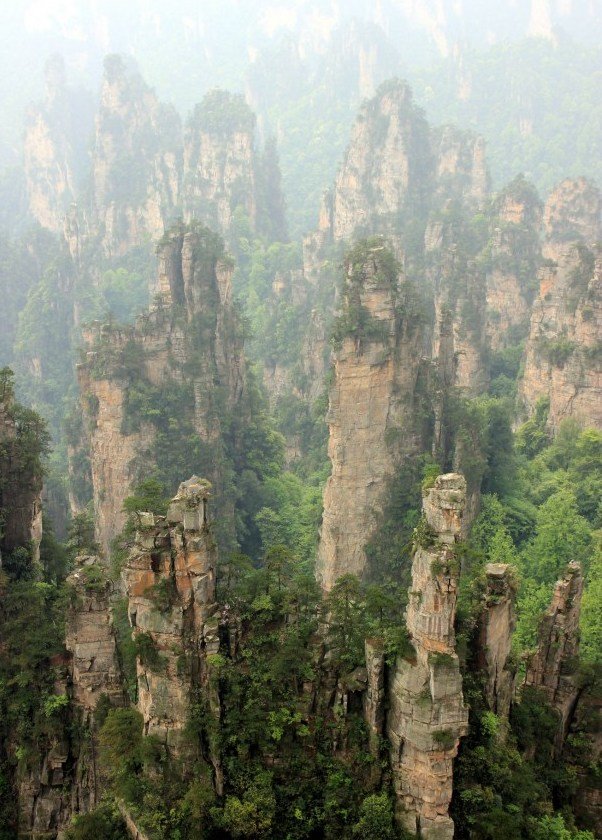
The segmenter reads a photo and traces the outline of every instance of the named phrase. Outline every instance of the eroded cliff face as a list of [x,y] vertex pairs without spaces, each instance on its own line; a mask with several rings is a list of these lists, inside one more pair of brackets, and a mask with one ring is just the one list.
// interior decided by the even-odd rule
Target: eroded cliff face
[[87,813],[100,803],[105,783],[98,765],[98,728],[96,717],[99,701],[114,707],[124,706],[125,698],[111,613],[112,584],[107,580],[98,557],[81,555],[76,560],[74,570],[67,579],[70,602],[67,612],[65,644],[67,655],[59,657],[52,664],[55,673],[54,694],[64,699],[67,711],[60,722],[55,723],[48,748],[42,750],[19,779],[19,837],[36,838],[54,838],[61,835],[74,815]]
[[112,583],[105,577],[100,560],[95,556],[80,555],[76,561],[76,567],[66,580],[72,590],[72,605],[69,611],[65,641],[65,646],[72,656],[70,668],[72,689],[71,694],[73,702],[82,711],[84,720],[88,723],[96,708],[101,695],[105,695],[112,707],[121,706],[124,701],[122,677],[117,654],[116,638],[111,615]]
[[62,232],[64,215],[77,195],[86,162],[85,144],[92,127],[92,114],[91,103],[85,95],[79,94],[66,85],[64,62],[60,56],[55,56],[46,63],[46,97],[43,104],[31,106],[26,116],[24,140],[24,167],[30,213],[41,226],[56,233]]
[[477,648],[477,663],[486,675],[485,694],[490,709],[503,720],[507,720],[513,698],[515,675],[509,659],[515,622],[515,604],[516,586],[512,568],[507,564],[495,564],[486,565],[486,589],[479,624]]
[[230,228],[234,212],[239,208],[248,218],[254,228],[257,220],[257,202],[256,191],[258,163],[255,148],[255,117],[241,97],[215,91],[196,107],[188,123],[185,136],[184,151],[183,207],[186,220],[196,219],[216,230],[227,232]]
[[584,179],[563,181],[551,195],[544,210],[544,231],[543,256],[545,260],[539,276],[540,288],[532,310],[529,335],[525,351],[524,372],[519,391],[526,414],[531,415],[541,399],[549,400],[548,424],[554,432],[563,419],[572,415],[591,427],[602,428],[602,364],[600,352],[600,334],[602,327],[602,255],[599,248],[601,199],[599,191]]
[[[164,414],[173,412],[171,423],[179,421],[178,444],[184,446],[183,434],[197,435],[204,446],[220,449],[222,412],[235,412],[245,388],[245,365],[242,353],[242,334],[232,301],[231,283],[232,265],[224,256],[221,240],[201,227],[175,228],[162,242],[159,254],[159,274],[154,305],[130,327],[95,324],[86,334],[88,348],[78,369],[84,425],[89,447],[97,537],[107,556],[112,538],[120,532],[126,519],[121,507],[136,481],[158,466],[174,472],[165,460],[174,454],[156,442],[168,435],[170,418]],[[220,467],[217,459],[206,464],[213,480],[220,487]]]
[[431,166],[427,125],[420,111],[413,103],[410,88],[401,81],[382,86],[378,95],[363,105],[353,130],[345,159],[335,182],[331,214],[331,235],[334,240],[348,240],[354,235],[393,230],[399,213],[422,201],[427,192]]
[[461,679],[454,634],[459,564],[454,552],[454,545],[460,536],[466,496],[466,482],[460,474],[447,474],[438,477],[423,499],[424,521],[417,530],[406,622],[415,655],[407,658],[398,657],[391,674],[389,686],[389,707],[386,730],[390,743],[390,758],[397,801],[397,818],[404,827],[428,840],[452,840],[455,828],[448,812],[452,794],[452,766],[461,736],[467,732],[468,711],[464,704]]
[[156,239],[160,237],[178,201],[182,145],[180,120],[174,108],[162,104],[136,71],[128,68],[120,56],[108,56],[105,61],[105,72],[95,124],[95,134],[92,155],[93,213],[106,256],[119,256],[146,236]]
[[[181,750],[181,736],[188,720],[193,687],[201,688],[207,696],[209,712],[219,720],[219,698],[216,686],[210,683],[210,656],[219,651],[217,605],[215,599],[217,550],[209,525],[207,508],[210,491],[209,483],[194,476],[183,483],[171,503],[166,517],[156,517],[149,513],[140,513],[137,535],[123,571],[123,581],[128,600],[128,614],[137,648],[138,707],[144,718],[144,734],[154,736],[173,753]],[[221,793],[221,770],[218,753],[212,752],[209,757],[214,768],[216,788]]]
[[343,304],[338,322],[338,346],[334,354],[334,377],[329,396],[329,455],[333,468],[325,489],[323,519],[315,572],[324,590],[329,590],[339,576],[349,573],[362,577],[366,566],[365,545],[375,529],[378,512],[383,504],[386,484],[405,455],[415,452],[419,444],[419,432],[413,410],[420,360],[421,331],[416,312],[412,312],[412,291],[383,240],[377,239],[368,246],[352,253],[347,263]]
[[528,663],[525,684],[541,691],[547,702],[559,713],[559,725],[557,741],[557,748],[559,752],[564,742],[579,693],[576,669],[579,650],[579,617],[584,583],[579,562],[570,562],[564,577],[556,583],[551,603],[539,627],[537,651]]
[[525,338],[528,334],[530,313],[534,295],[537,272],[542,262],[540,236],[542,211],[541,204],[535,190],[520,176],[495,197],[490,227],[490,242],[486,255],[486,292],[487,314],[486,330],[488,344],[492,351],[499,351]]

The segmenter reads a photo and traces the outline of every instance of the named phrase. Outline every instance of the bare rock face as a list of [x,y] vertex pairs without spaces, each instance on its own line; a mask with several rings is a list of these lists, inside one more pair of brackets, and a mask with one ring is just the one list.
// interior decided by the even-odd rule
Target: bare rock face
[[435,217],[429,221],[425,234],[425,254],[427,280],[433,291],[435,316],[431,354],[440,371],[444,371],[441,377],[447,387],[457,387],[467,395],[475,395],[485,390],[487,384],[485,358],[487,348],[483,329],[486,316],[485,276],[473,257],[458,244],[465,237],[465,232],[455,224]]
[[[420,111],[413,104],[411,91],[404,82],[393,81],[382,86],[376,96],[363,105],[354,127],[344,162],[336,180],[333,197],[331,235],[334,240],[348,240],[359,232],[390,232],[392,219],[402,210],[421,200],[425,185],[424,179],[429,177],[431,165],[427,125]],[[366,189],[373,190],[372,202],[366,202]],[[375,223],[375,217],[380,217],[382,224]]]
[[454,195],[463,197],[476,211],[484,207],[489,195],[490,181],[486,160],[484,138],[461,131],[453,126],[446,126],[431,131],[431,142],[435,163],[436,195],[444,200]]
[[20,781],[18,790],[19,804],[19,837],[35,840],[44,840],[57,837],[58,832],[67,825],[71,814],[69,796],[65,794],[65,787],[69,780],[69,746],[68,739],[57,738],[49,750],[41,756],[38,764]]
[[[127,594],[129,616],[138,649],[138,707],[144,718],[144,733],[155,736],[171,750],[178,752],[182,733],[188,719],[192,684],[204,686],[208,693],[210,707],[216,715],[220,711],[217,691],[208,686],[210,663],[209,656],[219,651],[217,605],[215,601],[216,547],[209,527],[207,508],[210,491],[209,483],[195,476],[183,483],[169,506],[167,517],[156,517],[150,513],[140,513],[136,540],[123,570],[123,583]],[[211,756],[218,777],[220,772],[216,756]]]
[[120,255],[146,235],[156,238],[161,236],[178,200],[181,163],[181,128],[178,115],[172,107],[161,104],[136,71],[130,70],[120,56],[107,56],[98,113],[96,117],[92,167],[94,214],[107,256]]
[[486,675],[485,694],[490,709],[502,719],[507,719],[513,695],[515,675],[509,665],[509,658],[515,621],[515,586],[513,573],[509,564],[487,564],[486,569],[487,584],[479,624],[478,647],[478,665]]
[[424,519],[417,532],[412,569],[412,582],[406,620],[415,654],[407,658],[399,657],[391,674],[386,730],[391,745],[390,758],[397,801],[397,818],[406,829],[428,840],[453,840],[454,828],[449,812],[452,790],[452,766],[460,738],[467,731],[468,711],[464,704],[458,660],[455,650],[454,622],[456,609],[458,562],[454,555],[454,545],[462,530],[462,519],[466,498],[466,482],[460,474],[440,475],[423,499]]
[[600,357],[600,336],[602,329],[602,255],[599,250],[601,201],[599,191],[584,179],[563,181],[550,197],[544,212],[545,241],[543,247],[544,264],[539,275],[540,289],[532,310],[529,336],[525,353],[524,375],[520,385],[519,393],[527,415],[532,414],[539,400],[548,399],[550,404],[548,421],[553,432],[565,417],[573,416],[590,426],[602,428],[602,363]]
[[[159,275],[154,305],[149,312],[140,316],[133,327],[94,324],[85,334],[88,348],[83,361],[77,368],[90,457],[97,538],[107,555],[111,540],[124,526],[123,502],[151,460],[158,430],[149,417],[132,410],[129,391],[133,381],[155,396],[155,409],[159,412],[163,404],[162,390],[168,386],[179,387],[185,396],[178,409],[202,440],[218,445],[221,433],[220,416],[216,403],[218,386],[226,409],[233,412],[241,399],[245,385],[245,364],[242,352],[242,337],[232,300],[231,282],[232,264],[224,258],[223,245],[216,235],[197,227],[178,227],[165,237],[159,252]],[[211,479],[219,487],[220,477],[217,472]]]
[[330,405],[327,418],[330,431],[329,448],[332,470],[324,494],[324,508],[316,574],[324,590],[328,591],[339,576],[348,573],[362,576],[366,563],[364,547],[376,527],[376,517],[382,503],[386,484],[405,454],[414,451],[417,445],[413,407],[420,360],[421,331],[409,311],[411,292],[405,283],[391,253],[379,239],[360,252],[353,252],[346,267],[346,284],[339,324],[339,343],[334,355],[334,379],[330,391]]
[[564,742],[579,693],[575,674],[579,648],[579,617],[584,583],[579,562],[570,562],[564,577],[556,583],[551,603],[539,627],[537,651],[528,664],[525,680],[525,684],[541,691],[550,705],[558,712],[560,719],[557,743],[559,751]]
[[535,290],[532,286],[541,262],[540,234],[542,210],[539,199],[533,187],[523,177],[518,177],[495,197],[491,223],[491,235],[486,274],[487,319],[486,328],[488,345],[493,351],[501,350],[511,344],[516,343],[528,335],[530,311]]
[[227,233],[231,225],[234,211],[237,207],[244,211],[254,229],[258,212],[256,192],[259,162],[256,155],[255,116],[246,104],[242,96],[214,90],[207,95],[201,104],[197,105],[187,125],[184,148],[183,201],[185,220],[196,219],[214,229]]
[[74,603],[68,615],[68,619],[65,646],[72,656],[71,670],[72,700],[84,713],[84,719],[88,719],[96,708],[100,696],[104,694],[113,706],[123,705],[122,679],[117,655],[116,640],[111,615],[111,583],[105,578],[99,558],[92,556],[79,556],[77,560],[76,568],[67,579],[74,592]]
[[59,56],[55,56],[46,63],[46,97],[43,104],[30,107],[26,117],[24,141],[24,165],[30,214],[43,227],[57,233],[62,231],[64,217],[71,203],[76,198],[78,182],[81,176],[85,160],[85,144],[92,126],[92,116],[89,101],[69,88],[66,83],[63,59]]

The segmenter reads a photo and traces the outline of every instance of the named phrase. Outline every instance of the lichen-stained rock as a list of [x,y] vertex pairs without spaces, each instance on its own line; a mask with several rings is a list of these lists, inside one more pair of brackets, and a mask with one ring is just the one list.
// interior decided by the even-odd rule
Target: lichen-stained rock
[[502,719],[507,719],[513,694],[515,674],[509,666],[509,658],[515,621],[515,585],[513,571],[509,565],[496,563],[486,565],[486,589],[479,622],[477,654],[478,665],[486,675],[485,693],[490,709]]
[[550,705],[558,712],[560,720],[556,744],[558,751],[562,747],[574,710],[579,691],[576,673],[579,649],[579,618],[584,584],[580,564],[574,561],[569,564],[565,575],[561,580],[557,581],[551,603],[541,622],[538,633],[538,644],[536,652],[528,663],[524,685],[540,690]]
[[98,556],[81,556],[77,558],[76,568],[66,580],[73,590],[73,602],[68,614],[65,646],[72,656],[71,671],[72,700],[83,712],[83,716],[86,721],[94,711],[101,695],[105,695],[113,707],[122,705],[124,700],[122,678],[117,655],[116,639],[111,616],[111,604],[112,584],[106,577]]
[[602,428],[602,254],[599,247],[601,198],[598,189],[583,179],[563,181],[551,195],[544,210],[544,225],[545,239],[543,246],[544,263],[539,275],[540,288],[531,313],[530,331],[525,351],[524,374],[519,387],[519,394],[527,416],[531,415],[540,399],[549,400],[548,424],[554,432],[563,419],[571,415],[591,427]]
[[[137,647],[138,707],[144,717],[144,734],[156,736],[170,751],[179,751],[183,731],[188,719],[193,685],[201,685],[207,693],[209,706],[217,715],[220,701],[208,681],[210,665],[207,658],[219,649],[217,605],[215,599],[216,548],[207,517],[207,506],[210,490],[209,482],[193,477],[181,485],[169,508],[167,518],[140,512],[136,540],[123,569],[122,577],[128,600],[129,617]],[[219,769],[217,755],[211,755],[217,778]]]
[[334,355],[334,377],[329,396],[330,404],[327,418],[330,434],[328,451],[333,467],[324,492],[324,508],[317,562],[317,578],[327,592],[341,575],[349,573],[362,577],[366,564],[365,546],[375,529],[387,482],[405,455],[417,451],[418,437],[413,409],[420,362],[421,326],[418,315],[412,312],[412,293],[384,240],[376,239],[353,251],[346,265],[346,283],[338,326],[338,345]]
[[70,799],[65,790],[65,786],[68,782],[70,750],[67,739],[58,738],[48,751],[39,756],[39,760],[19,783],[19,838],[27,838],[33,840],[43,840],[56,837],[59,830],[67,824],[70,813]]
[[460,737],[467,732],[468,711],[464,704],[461,677],[455,647],[454,625],[457,594],[458,561],[454,554],[454,545],[460,536],[466,496],[466,482],[460,474],[446,474],[438,477],[424,498],[424,520],[417,531],[406,621],[414,652],[410,657],[399,657],[392,671],[389,687],[389,707],[386,729],[390,744],[390,757],[397,803],[396,813],[399,821],[407,830],[418,833],[426,840],[453,840],[454,828],[449,812],[452,790],[452,767]]

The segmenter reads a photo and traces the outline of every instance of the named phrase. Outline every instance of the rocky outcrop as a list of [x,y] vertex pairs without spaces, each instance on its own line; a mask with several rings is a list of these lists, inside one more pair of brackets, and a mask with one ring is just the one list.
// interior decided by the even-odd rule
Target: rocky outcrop
[[460,474],[446,474],[438,477],[423,499],[424,518],[417,530],[406,622],[414,653],[406,657],[399,657],[392,671],[389,687],[389,707],[386,729],[390,744],[390,758],[397,801],[397,818],[406,829],[428,840],[453,840],[454,828],[449,809],[452,793],[452,766],[460,738],[467,731],[468,711],[464,704],[454,630],[459,565],[453,548],[461,532],[463,512],[466,500],[466,482]]
[[101,235],[105,253],[109,256],[120,255],[146,236],[157,238],[161,236],[178,200],[181,165],[180,160],[182,143],[180,120],[174,108],[160,103],[135,69],[131,69],[119,55],[106,57],[99,109],[95,121],[95,133],[92,157],[92,174],[95,227]]
[[344,161],[336,179],[331,199],[327,200],[321,215],[321,230],[327,223],[329,236],[334,242],[372,233],[393,233],[404,211],[416,210],[424,204],[432,174],[432,163],[427,125],[421,111],[414,105],[409,85],[396,80],[382,85],[376,95],[363,105],[353,129]]
[[42,227],[57,233],[62,231],[64,217],[71,203],[77,196],[86,161],[86,145],[92,126],[92,114],[91,103],[86,95],[67,87],[63,58],[55,55],[46,64],[46,97],[44,103],[30,107],[26,115],[24,141],[24,169],[27,188],[29,212]]
[[242,96],[219,91],[214,91],[206,95],[202,103],[197,105],[187,124],[184,148],[183,207],[186,221],[195,219],[216,230],[227,232],[231,225],[234,212],[238,209],[244,212],[254,228],[257,220],[257,207],[256,188],[258,163],[255,150],[255,116],[246,104]]
[[[232,265],[225,256],[220,238],[199,226],[176,227],[164,238],[159,250],[159,271],[154,306],[131,327],[95,324],[86,332],[87,350],[77,370],[90,457],[97,537],[105,552],[125,521],[122,504],[136,482],[173,453],[156,450],[158,433],[165,432],[169,417],[162,419],[168,392],[170,409],[185,431],[219,450],[223,412],[234,412],[242,399],[245,377],[241,329],[233,306],[231,285]],[[142,404],[132,399],[131,384],[143,398]],[[219,463],[210,478],[220,487]]]
[[19,836],[30,838],[53,838],[61,835],[73,815],[87,813],[99,804],[103,791],[103,780],[97,763],[98,749],[95,715],[99,701],[114,707],[123,705],[125,700],[112,622],[110,601],[112,588],[97,557],[80,555],[76,562],[76,567],[67,580],[71,596],[67,616],[65,646],[70,655],[53,663],[57,674],[53,693],[69,699],[68,725],[56,726],[48,748],[41,751],[37,761],[33,762],[19,782]]
[[579,622],[581,602],[584,584],[580,564],[576,562],[570,562],[564,577],[556,583],[551,603],[541,622],[538,633],[538,644],[536,652],[528,663],[525,681],[526,686],[539,690],[548,702],[558,713],[560,722],[558,730],[557,749],[560,750],[564,742],[579,693],[579,689],[576,676],[579,648]]
[[486,315],[485,278],[472,253],[464,246],[467,234],[464,225],[448,220],[445,212],[430,218],[425,231],[425,256],[427,280],[434,296],[434,318],[431,354],[439,373],[439,383],[444,392],[453,387],[460,389],[467,397],[484,392],[487,383],[486,356],[487,347],[483,327]]
[[[123,581],[128,600],[129,618],[137,648],[138,707],[144,718],[144,734],[155,736],[169,751],[177,753],[181,748],[181,738],[188,719],[193,685],[204,690],[210,713],[219,718],[219,700],[216,687],[209,684],[211,657],[219,648],[217,605],[215,601],[215,585],[217,553],[208,518],[209,483],[195,477],[181,484],[165,518],[139,512],[136,540],[123,569]],[[217,752],[209,756],[215,771],[216,789],[221,788],[221,771]]]
[[502,719],[508,718],[513,695],[515,675],[509,658],[515,622],[515,603],[516,586],[512,569],[508,564],[495,564],[486,565],[486,588],[483,605],[479,621],[477,648],[477,663],[485,676],[485,696],[490,709]]
[[415,451],[417,446],[416,420],[413,409],[420,359],[421,329],[412,305],[412,290],[404,280],[399,266],[383,240],[373,240],[352,250],[346,263],[344,292],[341,313],[335,326],[334,376],[329,396],[329,455],[333,467],[324,492],[324,507],[316,570],[317,576],[324,590],[328,591],[339,576],[349,573],[362,577],[366,566],[365,545],[375,530],[378,512],[382,508],[387,482],[405,455]]
[[600,340],[602,325],[602,255],[599,248],[601,199],[599,191],[584,179],[563,181],[551,195],[544,210],[544,224],[545,240],[543,246],[544,263],[539,275],[540,289],[532,310],[529,335],[525,353],[524,372],[519,391],[526,414],[531,415],[540,400],[549,400],[548,424],[553,432],[563,419],[572,415],[587,425],[602,428],[602,360]]
[[433,150],[435,170],[435,198],[444,202],[452,197],[461,198],[476,211],[482,211],[489,197],[490,181],[486,158],[485,142],[481,136],[461,131],[454,126],[448,125],[431,131],[431,143]]
[[487,320],[486,327],[488,346],[495,352],[523,340],[528,335],[530,310],[536,289],[535,284],[538,270],[541,264],[541,251],[540,234],[542,210],[540,201],[533,187],[520,176],[498,193],[494,201],[490,223],[490,240],[485,254],[486,276]]
[[67,579],[73,594],[73,604],[68,615],[65,646],[71,655],[71,694],[73,703],[82,711],[84,721],[89,722],[102,695],[113,707],[122,705],[124,700],[122,678],[117,655],[116,639],[111,616],[112,584],[105,576],[99,558],[94,556],[78,556],[76,568]]
[[[70,748],[69,741],[65,733],[64,737],[56,737],[51,747],[39,759],[20,781],[18,788],[19,810],[19,838],[27,838],[33,840],[45,840],[57,837],[58,832],[67,825],[71,814],[70,800],[68,796]],[[65,694],[66,684],[54,687],[62,689]]]

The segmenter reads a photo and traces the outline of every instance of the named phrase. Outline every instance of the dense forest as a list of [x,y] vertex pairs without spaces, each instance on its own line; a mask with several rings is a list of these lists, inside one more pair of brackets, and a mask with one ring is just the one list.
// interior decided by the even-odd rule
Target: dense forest
[[551,3],[485,15],[468,0],[437,17],[429,4],[383,4],[378,17],[360,0],[343,13],[329,3],[230,7],[179,0],[173,20],[120,4],[59,11],[21,2],[5,15],[13,53],[42,45],[47,55],[43,98],[31,80],[0,89],[9,119],[0,134],[5,169],[0,186],[0,792],[0,838],[144,840],[354,838],[370,840],[593,840],[600,835],[600,703],[602,648],[602,304],[599,52],[589,11]]

